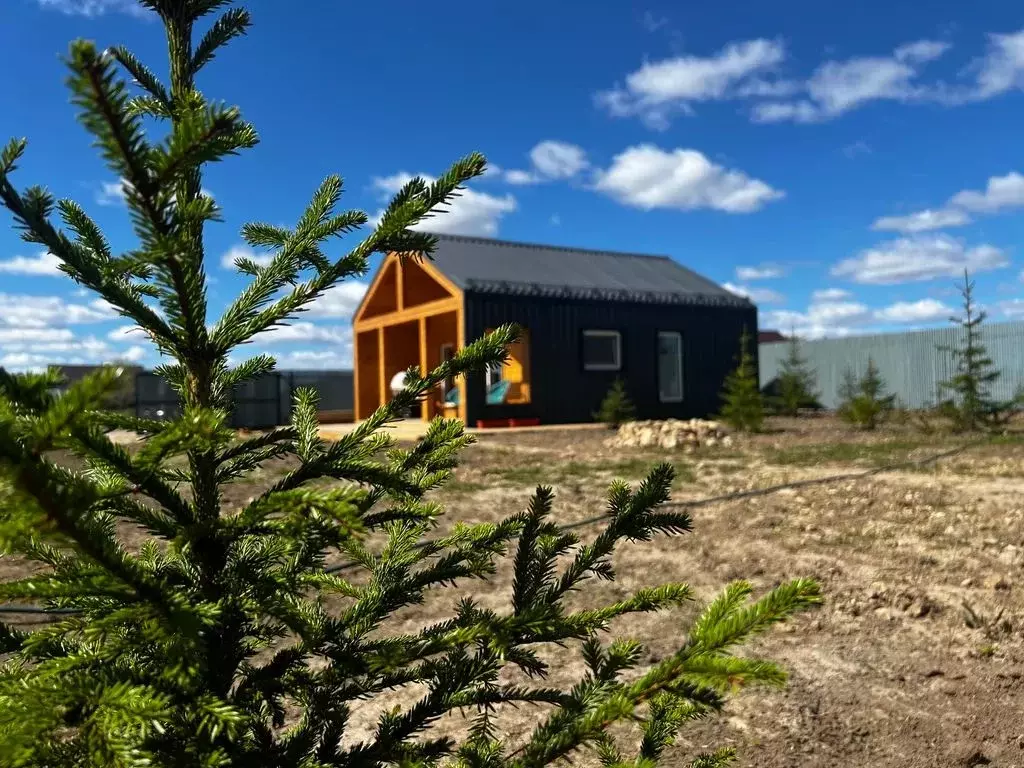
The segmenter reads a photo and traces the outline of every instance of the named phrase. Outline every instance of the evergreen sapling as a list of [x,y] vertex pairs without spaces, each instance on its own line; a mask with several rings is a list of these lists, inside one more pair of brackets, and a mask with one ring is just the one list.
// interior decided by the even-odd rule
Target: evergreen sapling
[[872,430],[889,416],[894,407],[896,396],[892,394],[886,394],[886,386],[872,358],[869,357],[864,375],[858,380],[850,369],[846,369],[840,392],[841,401],[838,410],[839,416],[849,423],[868,430]]
[[811,408],[817,406],[817,395],[815,390],[816,373],[808,367],[808,362],[801,352],[799,340],[794,332],[789,340],[787,355],[780,364],[780,373],[776,382],[778,392],[773,399],[772,405],[777,413],[788,416],[798,416],[801,408]]
[[989,356],[980,336],[980,330],[987,316],[986,311],[977,309],[973,296],[974,284],[965,270],[960,292],[963,299],[963,315],[949,319],[962,330],[960,346],[954,347],[944,347],[940,348],[951,354],[955,372],[951,379],[939,383],[940,391],[949,393],[949,397],[940,403],[940,410],[951,419],[956,429],[964,431],[973,431],[998,425],[1008,410],[1007,404],[996,401],[991,394],[991,387],[1001,375]]
[[596,420],[607,425],[610,429],[617,429],[622,423],[635,420],[635,408],[626,390],[624,382],[620,378],[616,378],[600,405],[599,409],[595,415]]
[[[254,222],[241,230],[248,245],[270,252],[267,264],[236,260],[249,283],[218,319],[208,318],[203,226],[220,215],[215,201],[201,191],[202,167],[257,144],[257,135],[236,109],[208,101],[196,88],[196,75],[251,22],[245,10],[229,8],[196,40],[195,25],[227,0],[141,0],[164,23],[170,59],[167,86],[125,47],[99,51],[90,42],[74,42],[68,60],[73,100],[109,168],[122,179],[138,246],[117,254],[83,208],[34,186],[19,192],[11,181],[27,144],[13,140],[0,153],[0,198],[29,242],[48,248],[68,275],[142,329],[168,362],[158,370],[182,398],[181,417],[165,422],[125,416],[100,407],[119,379],[117,369],[102,370],[55,396],[56,373],[14,375],[0,369],[0,548],[37,566],[0,583],[0,601],[29,601],[64,611],[33,632],[0,623],[0,766],[107,767],[368,768],[385,765],[525,768],[548,765],[589,747],[608,765],[652,766],[685,724],[720,711],[729,692],[746,684],[779,684],[785,676],[776,664],[732,652],[745,640],[819,601],[818,586],[807,579],[783,584],[756,600],[745,581],[728,586],[681,634],[678,649],[654,664],[635,641],[602,642],[601,635],[617,617],[669,608],[694,600],[686,583],[646,588],[609,605],[575,610],[564,599],[594,579],[614,579],[612,558],[619,543],[690,531],[688,514],[669,507],[672,466],[658,465],[637,488],[612,483],[603,522],[585,544],[551,522],[552,493],[539,487],[526,509],[495,523],[460,524],[437,531],[441,508],[429,495],[449,478],[460,450],[471,442],[459,422],[436,419],[418,444],[401,449],[383,428],[448,378],[503,361],[515,330],[506,326],[467,346],[432,372],[409,369],[404,390],[346,436],[330,444],[318,436],[316,397],[307,389],[296,394],[292,424],[241,439],[227,424],[231,393],[238,385],[274,369],[273,359],[262,355],[228,364],[254,336],[281,326],[341,281],[366,274],[371,255],[394,252],[416,259],[431,254],[437,239],[417,228],[486,168],[482,155],[468,155],[432,183],[413,178],[397,193],[377,223],[339,256],[327,255],[334,239],[354,234],[368,223],[362,211],[336,212],[343,186],[336,176],[324,181],[293,228]],[[453,586],[461,596],[452,614],[410,631],[394,627],[393,613]],[[224,488],[277,459],[287,459],[289,470],[237,510],[225,503]],[[485,608],[471,596],[471,586],[494,576],[498,562],[511,549],[514,575],[506,608]],[[568,690],[547,686],[546,650],[580,648],[588,668]],[[498,726],[505,707],[535,705],[539,723],[521,739],[506,738]],[[145,438],[134,453],[110,440],[110,428],[131,429]],[[612,740],[608,730],[618,722],[636,724],[639,740]],[[694,766],[725,765],[732,753],[722,750],[692,757]],[[376,727],[359,736],[350,723],[363,713],[376,713]],[[468,713],[469,732],[446,730],[444,716]],[[118,534],[127,525],[144,535],[141,547],[129,549]],[[143,121],[168,127],[162,141],[143,131]],[[71,452],[82,468],[69,469],[54,457]],[[381,706],[396,690],[403,695],[398,706]],[[130,93],[123,69],[141,91]]]
[[721,418],[734,428],[750,432],[757,432],[761,430],[765,416],[763,398],[760,390],[756,366],[750,349],[751,339],[749,332],[744,328],[740,341],[740,349],[737,367],[726,377],[722,397],[724,404],[721,411]]

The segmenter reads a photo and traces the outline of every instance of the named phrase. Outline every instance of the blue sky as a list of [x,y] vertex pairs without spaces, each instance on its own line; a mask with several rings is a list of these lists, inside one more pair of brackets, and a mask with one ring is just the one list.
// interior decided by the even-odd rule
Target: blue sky
[[[841,5],[795,1],[714,4],[575,2],[344,3],[314,0],[249,0],[255,27],[208,66],[199,84],[208,96],[239,105],[262,136],[258,148],[211,168],[203,181],[225,213],[207,235],[214,312],[245,283],[229,264],[245,220],[293,223],[322,177],[339,172],[346,180],[345,205],[376,213],[390,190],[409,174],[436,174],[467,151],[482,150],[495,168],[472,186],[448,215],[431,222],[438,230],[548,243],[666,254],[756,300],[763,325],[814,337],[942,325],[959,300],[952,283],[966,265],[975,275],[980,299],[997,321],[1024,317],[1021,242],[1024,201],[1024,16],[1009,3],[948,1],[874,0]],[[120,249],[133,245],[116,178],[103,166],[68,101],[60,56],[76,36],[129,47],[160,73],[165,67],[160,25],[128,0],[5,0],[0,5],[0,47],[18,52],[18,66],[0,68],[0,137],[27,136],[31,145],[15,183],[40,183],[85,205]],[[55,273],[52,258],[20,240],[7,217],[0,228],[0,366],[124,358],[153,363],[150,349],[104,306]],[[351,363],[349,317],[364,287],[356,282],[334,290],[308,318],[253,345],[277,354],[282,367],[340,367]]]

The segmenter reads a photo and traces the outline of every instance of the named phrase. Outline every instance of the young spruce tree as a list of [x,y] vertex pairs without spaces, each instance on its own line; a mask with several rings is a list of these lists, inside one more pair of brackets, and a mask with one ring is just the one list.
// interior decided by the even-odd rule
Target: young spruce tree
[[[373,253],[430,254],[436,238],[412,229],[486,167],[480,155],[469,155],[432,183],[414,178],[390,202],[377,226],[340,257],[328,256],[328,242],[367,224],[362,211],[336,212],[342,181],[327,178],[293,228],[249,223],[242,230],[248,244],[272,252],[270,263],[235,262],[250,282],[219,319],[208,318],[203,231],[219,210],[201,188],[201,167],[256,144],[256,134],[235,109],[206,101],[195,79],[225,43],[246,32],[249,15],[230,8],[196,41],[195,24],[227,0],[141,0],[165,26],[170,60],[168,86],[124,47],[99,51],[89,42],[73,43],[68,60],[72,97],[108,166],[124,183],[138,248],[117,255],[83,208],[34,186],[18,192],[11,180],[26,143],[13,140],[0,154],[0,197],[29,241],[58,256],[64,272],[142,328],[169,362],[159,369],[184,402],[181,418],[164,423],[125,417],[97,407],[118,377],[108,370],[74,385],[61,399],[48,393],[56,374],[0,375],[0,547],[37,564],[22,578],[0,583],[0,600],[36,602],[60,611],[47,626],[29,632],[0,623],[0,766],[302,768],[451,765],[466,768],[543,766],[592,747],[607,765],[651,766],[684,724],[719,711],[728,692],[745,683],[780,683],[784,674],[772,663],[731,653],[742,641],[818,600],[813,581],[788,582],[754,601],[747,583],[732,584],[681,635],[677,650],[653,665],[635,640],[601,641],[601,632],[623,614],[669,608],[694,598],[685,583],[647,588],[608,606],[575,609],[563,600],[592,579],[613,579],[612,555],[619,543],[689,531],[687,514],[661,507],[669,498],[672,467],[660,465],[636,488],[614,483],[600,528],[586,545],[551,523],[551,490],[540,487],[525,510],[495,524],[461,524],[432,536],[441,508],[426,495],[445,481],[467,437],[459,423],[437,419],[416,446],[401,450],[381,428],[446,378],[502,360],[513,330],[502,327],[431,372],[410,369],[406,390],[334,444],[319,439],[313,393],[297,394],[292,424],[241,440],[226,426],[230,395],[238,384],[273,369],[273,359],[259,355],[231,368],[227,359],[256,334],[280,326],[341,280],[364,273]],[[388,630],[391,614],[439,589],[458,585],[455,612],[416,630]],[[224,486],[283,456],[290,470],[238,510],[224,505]],[[495,574],[497,560],[512,547],[514,577],[507,609],[484,608],[468,593],[472,583]],[[542,651],[567,647],[581,649],[587,669],[570,689],[544,685],[549,666]],[[537,705],[537,726],[522,739],[505,740],[498,725],[503,707]],[[105,434],[111,426],[134,429],[146,437],[139,451],[127,452]],[[607,729],[618,721],[636,722],[641,739],[613,741]],[[117,535],[126,524],[148,536],[140,550],[129,550]],[[434,727],[456,710],[471,716],[468,732]],[[376,729],[350,734],[350,721],[375,712]],[[731,753],[724,749],[699,758],[692,765],[723,765]],[[69,469],[53,457],[69,450],[83,459],[82,469]],[[406,695],[398,706],[380,706],[384,694],[398,690]],[[142,129],[150,122],[168,126],[162,141]],[[352,562],[349,570],[327,567],[339,553]],[[130,94],[122,68],[142,90]]]
[[750,432],[758,432],[762,427],[765,415],[763,399],[759,386],[757,371],[750,348],[751,340],[749,332],[744,328],[740,341],[740,348],[737,367],[726,376],[722,396],[724,403],[721,412],[721,418],[734,428]]
[[871,357],[869,356],[866,371],[858,381],[850,368],[846,370],[840,392],[841,401],[838,410],[839,416],[849,423],[867,430],[872,430],[889,416],[894,407],[896,396],[892,394],[886,394],[886,385]]
[[987,316],[986,312],[976,307],[973,294],[974,284],[965,270],[960,292],[963,298],[963,315],[954,317],[949,320],[962,329],[960,346],[941,348],[951,353],[955,374],[948,380],[940,383],[940,390],[949,393],[950,397],[941,403],[941,410],[951,418],[956,429],[964,431],[974,431],[995,426],[1008,409],[1007,404],[996,401],[991,395],[991,388],[1000,375],[1000,371],[995,368],[980,337],[980,329]]
[[622,423],[634,420],[635,416],[635,407],[629,396],[624,383],[621,378],[616,378],[600,405],[598,410],[594,415],[597,421],[605,424],[612,429],[618,428]]
[[809,368],[808,362],[801,352],[799,340],[795,333],[790,336],[787,355],[780,365],[780,372],[776,382],[777,390],[772,400],[772,406],[777,413],[788,416],[797,416],[801,408],[813,407],[817,405],[816,382],[816,372]]

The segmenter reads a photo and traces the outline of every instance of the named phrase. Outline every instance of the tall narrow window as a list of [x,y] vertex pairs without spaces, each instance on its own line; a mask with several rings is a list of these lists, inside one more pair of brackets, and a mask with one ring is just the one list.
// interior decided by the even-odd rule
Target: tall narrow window
[[683,369],[682,338],[679,332],[658,332],[658,368],[659,398],[661,402],[681,402],[683,398]]
[[584,330],[583,335],[583,365],[585,370],[592,371],[617,371],[621,369],[621,337],[618,331],[608,330]]

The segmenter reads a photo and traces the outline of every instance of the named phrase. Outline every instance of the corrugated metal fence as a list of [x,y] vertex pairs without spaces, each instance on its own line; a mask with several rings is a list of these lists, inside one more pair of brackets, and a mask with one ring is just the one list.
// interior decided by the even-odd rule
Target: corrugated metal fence
[[[299,388],[312,388],[318,392],[320,417],[322,421],[342,420],[350,416],[353,408],[353,371],[307,371],[278,371],[245,383],[235,391],[231,425],[240,428],[260,429],[289,423],[294,391]],[[180,401],[176,394],[165,381],[152,372],[142,372],[136,375],[135,394],[135,415],[146,418],[169,419],[180,413]]]
[[[858,376],[865,370],[869,356],[874,360],[890,392],[895,393],[903,406],[913,408],[929,407],[939,400],[939,383],[950,378],[954,365],[951,354],[939,347],[959,347],[964,331],[952,326],[944,329],[801,342],[801,352],[817,374],[817,385],[822,406],[833,410],[838,404],[840,387],[844,371],[848,366]],[[985,325],[980,332],[989,356],[1002,374],[991,392],[996,399],[1009,400],[1024,383],[1024,322]],[[780,365],[789,351],[786,341],[759,345],[760,382],[763,388],[778,376]]]

